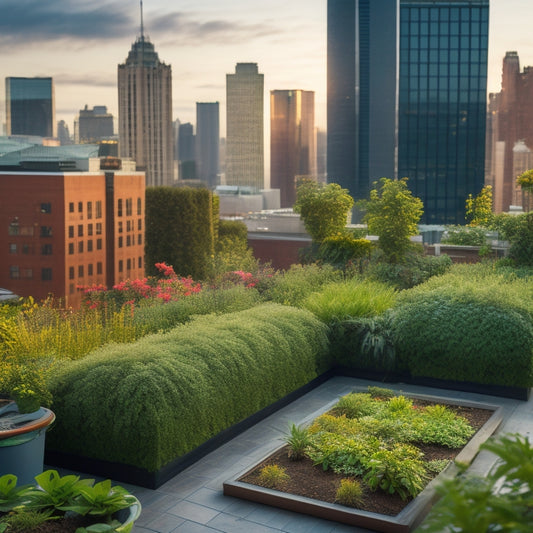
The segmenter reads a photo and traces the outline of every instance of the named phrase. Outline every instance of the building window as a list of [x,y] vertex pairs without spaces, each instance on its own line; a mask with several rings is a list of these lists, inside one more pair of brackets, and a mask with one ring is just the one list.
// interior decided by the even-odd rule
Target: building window
[[20,275],[19,267],[17,266],[10,266],[10,278],[13,279],[19,279]]
[[127,261],[127,270],[131,270],[131,259],[128,258]]
[[83,225],[78,225],[78,237],[83,237],[84,232],[83,231]]
[[123,247],[123,238],[121,235],[118,239],[118,247],[121,248]]
[[19,235],[19,225],[18,221],[14,221],[10,223],[8,230],[8,234],[11,236]]
[[102,202],[100,201],[96,201],[95,206],[95,212],[96,210],[95,217],[96,219],[102,218]]
[[78,246],[78,253],[83,253],[84,249],[84,245],[83,241],[79,241]]
[[92,276],[93,274],[93,265],[92,263],[88,265],[88,276]]
[[118,223],[118,233],[122,233],[123,231],[123,223],[124,222],[120,221]]
[[126,199],[126,216],[132,216],[132,200],[133,199],[130,198]]
[[122,199],[118,199],[117,208],[117,216],[121,217],[123,214],[123,201]]
[[97,262],[97,275],[101,275],[103,271],[103,267],[102,262]]
[[74,225],[73,227],[72,225],[68,227],[68,236],[69,238],[73,238],[74,236]]
[[41,213],[50,213],[52,212],[51,203],[41,203],[41,209],[40,207]]
[[17,252],[17,244],[13,243],[10,243],[9,246],[9,253],[12,254],[16,254]]
[[29,254],[30,252],[30,246],[27,244],[23,244],[22,247],[22,253],[25,254]]
[[41,271],[41,280],[44,281],[51,281],[52,279],[52,269],[50,268],[42,268]]
[[74,279],[75,275],[75,270],[73,266],[69,267],[69,279],[72,280]]
[[118,265],[118,270],[120,273],[123,272],[123,260],[119,260]]
[[96,232],[95,230],[96,235],[101,235],[102,233],[102,223],[96,223]]
[[87,243],[87,250],[88,252],[92,252],[93,250],[93,242],[92,240],[88,240]]
[[84,267],[83,265],[79,265],[78,268],[78,278],[83,278],[84,276]]
[[142,245],[142,234],[138,234],[137,239],[137,243],[138,245]]
[[88,219],[92,219],[92,209],[93,205],[92,202],[87,202],[87,217]]
[[127,232],[131,231],[132,226],[132,222],[133,221],[129,220],[127,222]]
[[88,236],[92,236],[93,234],[93,224],[91,223],[92,224],[88,224],[87,229],[87,234]]
[[142,200],[139,196],[139,198],[137,198],[137,215],[141,215],[142,213]]
[[41,248],[41,255],[52,255],[52,244],[43,244]]
[[101,250],[102,248],[102,239],[97,239],[96,242],[96,248],[97,250]]
[[142,257],[138,257],[138,268],[141,269],[142,269]]
[[138,229],[138,231],[141,231],[142,229],[142,219],[138,219],[138,225],[137,223]]
[[78,202],[78,211],[79,213],[83,213],[83,202]]
[[33,277],[33,269],[29,268],[26,268],[22,270],[22,277],[25,279],[32,279]]
[[74,243],[69,243],[68,247],[68,251],[69,255],[73,255],[74,253]]
[[127,239],[126,246],[129,246],[127,247],[131,246],[131,236],[129,235],[127,235]]
[[74,202],[70,202],[69,205],[69,213],[74,213]]
[[52,235],[52,227],[50,226],[41,226],[40,236],[43,237],[51,237]]

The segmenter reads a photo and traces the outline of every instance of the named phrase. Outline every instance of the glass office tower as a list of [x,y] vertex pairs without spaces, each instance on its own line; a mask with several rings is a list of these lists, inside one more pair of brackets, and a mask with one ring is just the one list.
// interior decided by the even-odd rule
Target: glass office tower
[[413,193],[424,201],[424,223],[465,224],[465,203],[469,194],[477,195],[483,186],[484,176],[486,99],[489,0],[440,1],[400,0],[400,69],[398,175],[409,178],[408,184]]
[[52,78],[6,77],[6,129],[7,135],[32,135],[44,137],[57,137],[55,114],[54,89]]

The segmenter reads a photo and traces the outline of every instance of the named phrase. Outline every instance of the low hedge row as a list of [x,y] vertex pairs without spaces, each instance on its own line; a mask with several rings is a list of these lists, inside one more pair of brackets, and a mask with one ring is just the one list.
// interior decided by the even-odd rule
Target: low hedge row
[[449,273],[432,279],[423,284],[400,293],[396,303],[386,314],[368,319],[353,318],[332,324],[330,336],[333,355],[338,365],[355,370],[385,370],[414,376],[501,386],[530,388],[533,384],[533,285],[530,281],[498,271],[487,265],[454,267]]
[[194,449],[226,428],[267,406],[309,382],[329,367],[326,326],[307,311],[274,304],[265,304],[246,311],[219,316],[200,317],[165,334],[150,335],[133,344],[107,346],[81,360],[66,364],[52,379],[51,389],[55,399],[53,408],[57,418],[56,425],[47,437],[47,449],[134,466],[153,472]]

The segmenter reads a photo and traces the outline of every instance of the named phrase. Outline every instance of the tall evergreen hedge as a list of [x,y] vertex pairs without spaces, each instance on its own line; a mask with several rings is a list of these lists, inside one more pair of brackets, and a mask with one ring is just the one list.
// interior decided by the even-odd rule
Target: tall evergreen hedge
[[155,263],[164,262],[172,266],[177,274],[183,276],[191,276],[195,279],[206,279],[214,252],[214,219],[217,212],[217,206],[210,191],[204,188],[195,188],[149,187],[146,191],[145,254],[146,274],[157,275]]
[[221,431],[306,384],[329,367],[326,327],[308,311],[274,304],[265,304],[246,311],[217,316],[200,317],[167,333],[148,336],[133,344],[108,346],[81,360],[67,364],[53,377],[51,385],[57,419],[55,428],[47,437],[48,449],[135,466],[153,472],[175,459],[189,452]]

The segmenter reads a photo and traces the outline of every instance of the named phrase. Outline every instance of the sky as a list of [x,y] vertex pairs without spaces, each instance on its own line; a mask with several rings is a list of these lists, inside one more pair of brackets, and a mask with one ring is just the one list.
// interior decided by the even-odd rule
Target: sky
[[[326,125],[326,0],[143,0],[144,33],[153,43],[161,61],[171,65],[173,82],[173,119],[195,123],[196,102],[221,102],[221,136],[225,136],[225,82],[227,73],[233,73],[237,62],[257,62],[265,81],[265,111],[268,117],[268,97],[270,90],[299,89],[315,91],[316,124],[324,130]],[[133,43],[140,34],[140,0],[0,0],[0,77],[54,77],[57,121],[65,120],[72,134],[74,119],[85,106],[104,105],[117,117],[117,65],[124,62]],[[518,51],[521,66],[533,65],[532,0],[491,0],[489,39],[488,92],[498,92],[501,87],[501,64],[506,51]],[[5,123],[5,85],[0,84],[0,124]]]

